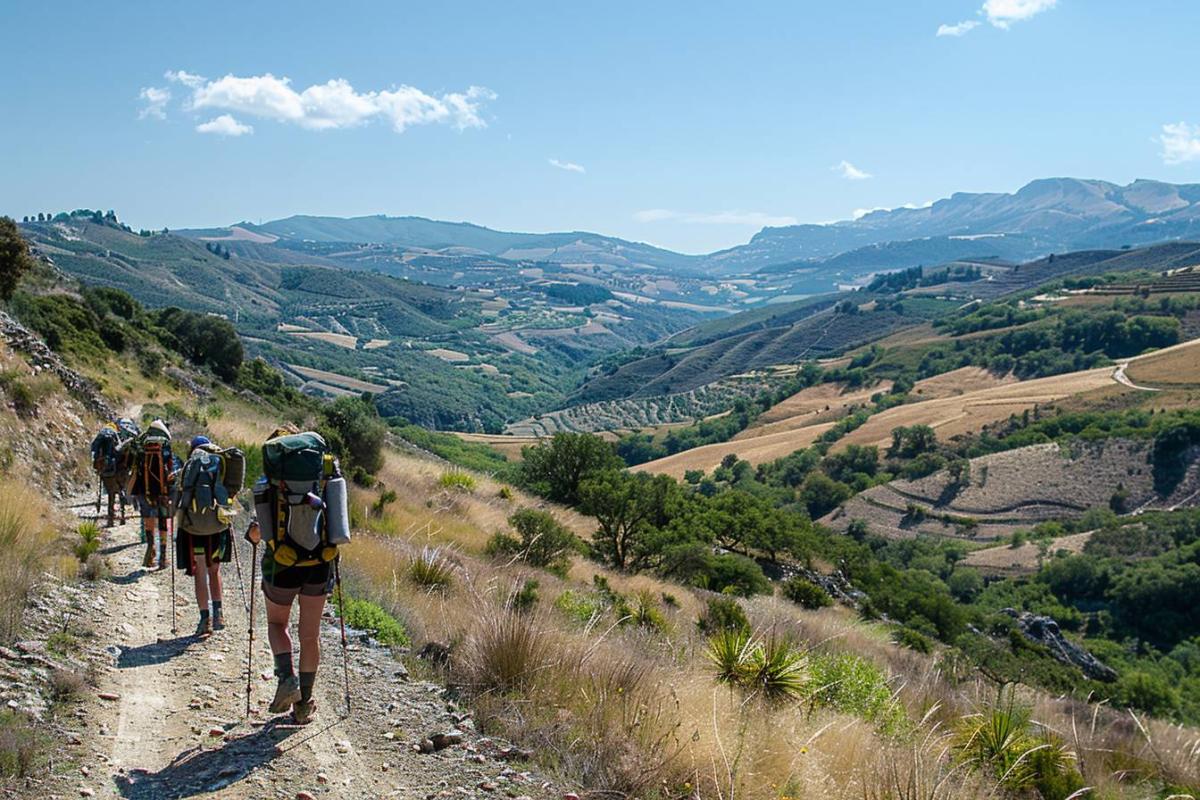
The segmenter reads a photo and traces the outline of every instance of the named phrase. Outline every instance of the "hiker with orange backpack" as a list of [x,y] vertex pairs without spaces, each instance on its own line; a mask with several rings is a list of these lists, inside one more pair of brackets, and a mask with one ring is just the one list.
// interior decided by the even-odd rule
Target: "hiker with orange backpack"
[[199,616],[196,636],[205,636],[224,628],[222,586],[220,564],[232,560],[232,524],[236,509],[235,501],[245,479],[245,457],[237,448],[222,449],[200,434],[191,440],[188,458],[177,476],[174,499],[175,514],[176,566],[193,578]]
[[144,540],[147,546],[143,562],[145,568],[154,568],[156,563],[155,533],[159,534],[157,563],[160,570],[167,567],[167,546],[168,522],[171,516],[171,491],[175,462],[171,449],[171,433],[164,420],[156,419],[129,447],[130,475],[127,486],[127,493],[133,496],[141,514]]
[[[320,624],[327,596],[340,586],[338,546],[350,542],[346,483],[324,439],[315,432],[296,433],[280,430],[263,445],[263,475],[254,485],[255,518],[245,536],[255,547],[265,541],[262,563],[262,590],[266,601],[269,641],[274,658],[278,684],[269,712],[282,713],[290,709],[295,723],[303,725],[311,721],[317,707],[312,695],[320,660]],[[299,676],[293,672],[293,643],[289,628],[292,605],[299,601]],[[349,707],[349,685],[345,659],[346,639],[342,634],[346,702]]]

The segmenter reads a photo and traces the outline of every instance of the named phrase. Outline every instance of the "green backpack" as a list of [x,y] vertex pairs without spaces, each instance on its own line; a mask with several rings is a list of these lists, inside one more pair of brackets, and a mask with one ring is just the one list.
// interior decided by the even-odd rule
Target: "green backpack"
[[254,487],[254,499],[257,516],[264,532],[264,539],[276,563],[282,567],[314,565],[331,561],[337,557],[337,546],[349,542],[349,528],[345,482],[336,459],[323,438],[316,431],[278,436],[266,441],[262,447],[264,476]]

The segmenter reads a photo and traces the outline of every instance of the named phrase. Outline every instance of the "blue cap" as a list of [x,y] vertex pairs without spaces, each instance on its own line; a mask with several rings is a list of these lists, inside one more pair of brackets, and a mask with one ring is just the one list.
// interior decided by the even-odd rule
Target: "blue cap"
[[198,435],[191,440],[190,446],[193,450],[203,445],[211,444],[211,441],[206,437],[202,435]]

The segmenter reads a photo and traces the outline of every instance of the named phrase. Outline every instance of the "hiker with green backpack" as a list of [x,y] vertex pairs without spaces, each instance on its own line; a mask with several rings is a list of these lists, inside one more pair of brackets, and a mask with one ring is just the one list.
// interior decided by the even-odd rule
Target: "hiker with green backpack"
[[[265,543],[262,561],[262,589],[267,605],[268,638],[275,661],[277,687],[269,712],[282,714],[290,708],[296,724],[308,724],[316,711],[313,690],[320,661],[320,624],[327,596],[340,584],[338,546],[350,542],[346,484],[336,459],[319,433],[277,430],[263,446],[263,475],[254,485],[255,518],[245,536],[253,544]],[[293,643],[289,628],[292,605],[299,600],[299,675],[293,671]],[[345,692],[349,703],[348,672]]]
[[220,565],[233,559],[232,526],[236,510],[235,501],[245,479],[245,457],[237,448],[222,449],[200,434],[191,440],[189,455],[177,477],[174,496],[175,518],[175,548],[176,568],[193,577],[199,616],[196,636],[205,636],[224,628],[223,601]]
[[145,568],[154,568],[156,563],[155,533],[158,533],[158,570],[167,568],[167,546],[168,524],[171,514],[172,483],[175,471],[175,459],[171,449],[172,436],[164,420],[155,419],[147,429],[127,445],[130,474],[126,487],[127,493],[133,497],[140,511],[143,525],[143,537],[147,547],[143,562]]

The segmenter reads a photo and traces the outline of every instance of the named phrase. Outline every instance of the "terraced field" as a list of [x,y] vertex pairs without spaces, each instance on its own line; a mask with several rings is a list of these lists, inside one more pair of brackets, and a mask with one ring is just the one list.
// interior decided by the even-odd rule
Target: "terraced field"
[[[996,378],[977,368],[965,368],[918,382],[912,393],[918,400],[877,414],[837,443],[835,450],[850,444],[888,446],[893,428],[920,424],[931,425],[942,439],[975,430],[1041,404],[1050,403],[1078,394],[1113,385],[1113,367],[1098,369],[1024,382]],[[640,470],[680,476],[689,469],[713,470],[726,455],[733,453],[755,465],[782,457],[811,444],[834,423],[828,417],[844,414],[852,404],[863,402],[858,392],[853,397],[842,396],[842,405],[830,408],[830,414],[810,412],[817,395],[798,400],[791,406],[798,413],[791,419],[770,421],[762,428],[750,428],[734,440],[683,452],[641,465]],[[783,407],[797,396],[775,407]]]
[[769,385],[770,377],[752,376],[741,379],[732,379],[685,392],[663,396],[587,403],[522,419],[506,427],[506,433],[517,436],[549,436],[559,432],[590,432],[639,430],[686,423],[726,411],[738,397],[752,397]]
[[1129,507],[1137,509],[1162,508],[1197,504],[1200,481],[1200,460],[1194,462],[1183,479],[1169,497],[1160,497],[1154,490],[1152,469],[1148,459],[1152,445],[1149,440],[1114,440],[1076,444],[1068,448],[1051,442],[972,459],[969,484],[957,486],[945,470],[915,481],[899,480],[867,490],[821,520],[833,530],[843,530],[854,520],[865,520],[872,532],[897,539],[928,535],[990,541],[1052,519],[1077,517],[1094,507],[1106,507],[1120,485],[1127,491]]

